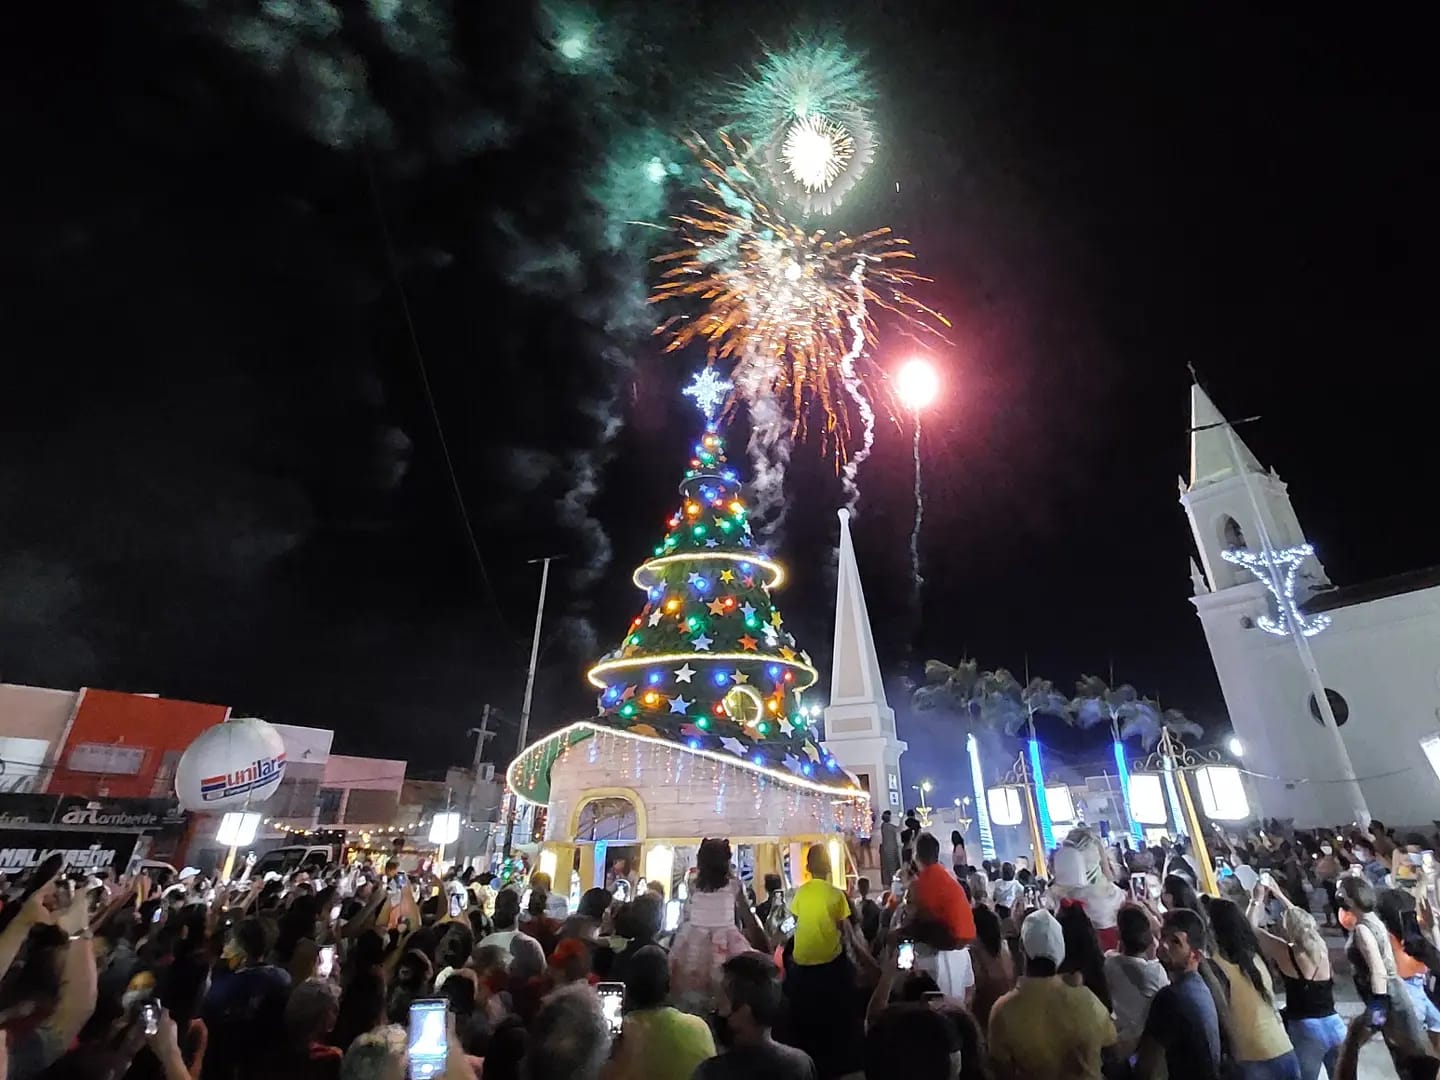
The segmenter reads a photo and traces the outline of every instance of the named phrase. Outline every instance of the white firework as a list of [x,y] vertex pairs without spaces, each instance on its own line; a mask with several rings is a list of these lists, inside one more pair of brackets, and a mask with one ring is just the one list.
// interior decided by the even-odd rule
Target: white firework
[[788,126],[781,147],[781,156],[789,176],[812,194],[822,192],[829,188],[848,165],[855,153],[855,142],[849,131],[842,125],[824,116],[809,114],[798,118]]
[[832,212],[874,161],[877,141],[869,113],[876,96],[859,57],[834,38],[802,42],[785,50],[766,53],[756,68],[732,89],[725,104],[736,133],[759,149],[770,177],[781,197],[807,214]]

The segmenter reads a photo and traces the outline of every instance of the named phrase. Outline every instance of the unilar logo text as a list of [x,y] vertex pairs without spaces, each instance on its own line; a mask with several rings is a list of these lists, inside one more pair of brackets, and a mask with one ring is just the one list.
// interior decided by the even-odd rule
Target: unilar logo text
[[214,801],[260,789],[279,781],[285,768],[286,755],[282,752],[272,758],[258,759],[241,769],[224,774],[203,778],[200,783],[202,801]]

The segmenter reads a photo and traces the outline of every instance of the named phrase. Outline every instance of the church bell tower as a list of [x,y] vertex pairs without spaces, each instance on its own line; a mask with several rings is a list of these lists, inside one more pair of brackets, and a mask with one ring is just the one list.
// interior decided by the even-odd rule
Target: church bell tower
[[888,705],[849,526],[850,511],[841,508],[839,558],[830,698],[824,713],[825,745],[828,752],[868,790],[877,823],[884,810],[892,810],[896,818],[900,817],[903,789],[898,760],[908,745],[897,737],[894,712]]

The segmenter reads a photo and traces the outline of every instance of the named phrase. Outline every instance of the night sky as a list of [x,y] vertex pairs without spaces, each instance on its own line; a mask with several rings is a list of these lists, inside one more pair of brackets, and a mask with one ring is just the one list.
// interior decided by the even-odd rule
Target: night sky
[[[865,469],[856,540],[886,672],[935,656],[1031,670],[1068,689],[1081,673],[1113,674],[1210,725],[1224,721],[1217,683],[1189,597],[1190,538],[1175,488],[1187,465],[1188,363],[1230,417],[1261,415],[1243,437],[1283,477],[1332,580],[1341,585],[1439,562],[1427,519],[1433,406],[1436,100],[1424,36],[1380,21],[1266,18],[1208,7],[1107,15],[1066,7],[867,2],[839,23],[823,4],[604,5],[583,62],[567,62],[553,46],[573,12],[502,4],[269,3],[258,9],[195,1],[40,8],[5,36],[3,382],[0,386],[0,680],[57,687],[97,686],[228,704],[241,714],[335,729],[337,751],[409,758],[422,772],[470,758],[465,733],[488,701],[504,710],[495,760],[512,752],[539,573],[526,559],[557,553],[532,731],[591,714],[583,667],[615,642],[642,601],[628,575],[662,534],[697,418],[676,392],[700,357],[661,357],[643,301],[661,234],[623,221],[661,220],[684,204],[685,181],[645,192],[632,178],[652,154],[683,162],[679,138],[712,124],[716,88],[793,33],[835,31],[868,55],[882,149],[869,175],[827,227],[857,231],[887,223],[914,242],[931,301],[953,319],[942,403],[925,421],[925,593],[918,623],[909,608],[910,436],[887,418]],[[824,669],[830,646],[837,478],[818,445],[799,445],[789,474],[794,500],[780,552],[793,574],[778,603]],[[960,744],[901,713],[909,771],[944,768]],[[893,367],[912,347],[883,325],[878,363]],[[451,486],[447,448],[475,536],[475,557]],[[447,441],[442,448],[417,352]]]

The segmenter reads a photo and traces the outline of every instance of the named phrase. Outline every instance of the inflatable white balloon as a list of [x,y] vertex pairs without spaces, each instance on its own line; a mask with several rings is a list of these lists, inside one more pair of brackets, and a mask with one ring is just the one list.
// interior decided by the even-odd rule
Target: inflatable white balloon
[[283,738],[273,726],[260,719],[242,718],[218,724],[201,733],[183,754],[176,771],[175,788],[181,807],[189,811],[222,811],[256,806],[273,794],[283,777],[286,759]]

